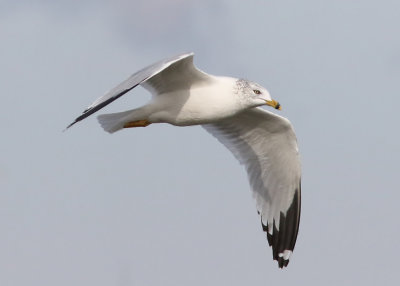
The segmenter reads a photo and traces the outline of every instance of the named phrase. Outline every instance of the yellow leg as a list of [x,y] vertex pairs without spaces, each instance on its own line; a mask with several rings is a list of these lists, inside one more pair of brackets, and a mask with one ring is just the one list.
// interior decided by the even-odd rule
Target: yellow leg
[[152,123],[147,120],[139,120],[135,121],[132,121],[124,124],[124,128],[142,127],[145,127],[151,124]]

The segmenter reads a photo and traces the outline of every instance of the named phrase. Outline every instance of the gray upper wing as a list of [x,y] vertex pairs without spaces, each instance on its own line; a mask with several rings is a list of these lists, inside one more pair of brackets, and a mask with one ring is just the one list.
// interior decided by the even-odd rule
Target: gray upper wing
[[170,92],[174,92],[180,90],[185,90],[189,89],[192,85],[197,84],[205,84],[213,80],[213,77],[201,71],[194,66],[193,61],[193,54],[167,67],[160,72],[155,74],[151,77],[139,84],[151,92],[153,96],[157,96],[161,94],[165,94]]
[[261,216],[263,230],[267,232],[268,241],[273,250],[273,258],[278,261],[280,268],[288,265],[290,255],[294,248],[297,236],[300,218],[300,211],[301,189],[300,183],[301,171],[296,138],[292,126],[288,120],[260,108],[255,108],[243,112],[233,117],[211,124],[202,126],[225,145],[246,168],[253,193],[256,200],[257,209]]
[[[160,61],[141,70],[135,73],[117,86],[112,89],[103,96],[94,101],[88,108],[84,110],[82,114],[73,121],[67,128],[84,119],[102,108],[120,97],[138,85],[148,81],[150,82],[143,87],[154,90],[158,88],[163,88],[163,82],[168,81],[170,78],[178,82],[178,74],[176,71],[181,71],[180,74],[185,74],[182,70],[183,67],[188,67],[190,73],[195,73],[195,69],[193,66],[193,53],[186,53],[188,54],[183,54]],[[166,75],[172,70],[172,77]],[[163,72],[170,69],[167,73]],[[198,71],[199,75],[203,73]],[[154,78],[154,81],[150,80]]]

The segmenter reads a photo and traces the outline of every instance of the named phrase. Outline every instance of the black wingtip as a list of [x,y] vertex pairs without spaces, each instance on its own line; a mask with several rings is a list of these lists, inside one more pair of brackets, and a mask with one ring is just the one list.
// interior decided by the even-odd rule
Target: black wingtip
[[73,122],[66,127],[63,131],[64,133],[66,131],[71,127],[79,121],[75,121]]
[[70,124],[62,131],[64,132],[71,127],[80,121],[84,119],[95,112],[96,111],[102,107],[104,106],[102,106],[99,108],[95,108],[91,109],[89,108],[84,110],[82,114],[78,117]]
[[68,129],[80,121],[84,118],[83,115],[85,114],[82,115],[77,118],[62,131],[64,132],[68,130]]
[[279,231],[276,225],[274,220],[272,227],[272,234],[268,233],[269,224],[265,225],[261,220],[262,224],[263,231],[265,231],[267,235],[268,244],[272,247],[273,259],[277,261],[279,268],[283,268],[287,266],[289,262],[289,257],[285,257],[285,251],[290,251],[291,253],[294,249],[298,232],[300,216],[300,187],[295,193],[292,203],[285,215],[281,212],[279,222]]

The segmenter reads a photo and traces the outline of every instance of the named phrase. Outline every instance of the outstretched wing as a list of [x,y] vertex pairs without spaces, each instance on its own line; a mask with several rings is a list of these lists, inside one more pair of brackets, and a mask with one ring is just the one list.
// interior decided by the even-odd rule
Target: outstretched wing
[[255,108],[243,112],[233,117],[211,124],[202,126],[225,145],[246,168],[261,219],[263,230],[267,232],[268,243],[272,246],[274,260],[278,261],[279,267],[287,266],[290,255],[294,248],[298,232],[300,217],[301,185],[300,181],[301,170],[296,138],[292,126],[287,119],[269,112],[260,108]]
[[76,118],[67,128],[84,119],[120,97],[135,87],[140,84],[154,94],[159,94],[163,92],[168,92],[169,88],[174,89],[175,90],[190,84],[197,80],[206,79],[208,76],[194,67],[193,62],[194,53],[189,53],[187,54],[183,54],[167,59],[160,61],[141,70],[135,73],[117,86],[112,89],[103,96],[94,101],[88,108],[83,111],[83,114]]

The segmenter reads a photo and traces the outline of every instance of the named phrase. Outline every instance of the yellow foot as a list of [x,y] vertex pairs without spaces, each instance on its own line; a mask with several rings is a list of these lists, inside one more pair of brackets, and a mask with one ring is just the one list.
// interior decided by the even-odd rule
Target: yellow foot
[[145,127],[151,124],[152,123],[147,120],[140,120],[136,121],[132,121],[127,123],[125,123],[123,127],[125,128],[140,127]]

